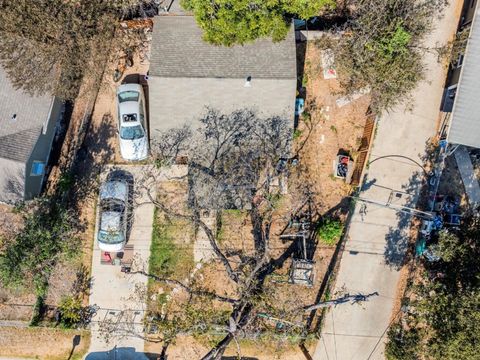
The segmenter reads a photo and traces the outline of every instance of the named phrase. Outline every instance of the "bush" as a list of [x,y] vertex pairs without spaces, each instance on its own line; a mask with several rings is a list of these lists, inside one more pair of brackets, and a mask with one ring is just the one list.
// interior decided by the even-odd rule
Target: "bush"
[[37,326],[40,321],[42,317],[44,306],[44,300],[43,296],[37,296],[37,298],[33,308],[32,316],[30,322],[30,326]]
[[74,235],[74,226],[75,217],[55,200],[45,198],[37,200],[29,210],[25,208],[20,210],[23,214],[24,227],[21,231],[13,235],[4,245],[4,250],[0,255],[0,281],[6,286],[14,288],[33,286],[38,296],[45,296],[49,276],[60,256],[72,254],[78,243]]
[[317,234],[322,242],[327,245],[334,245],[340,238],[343,232],[344,227],[341,221],[332,219],[323,220],[320,226],[317,231]]
[[61,300],[58,309],[60,312],[60,321],[63,326],[69,328],[73,327],[81,322],[83,317],[84,310],[81,299],[79,297],[67,296]]
[[420,340],[419,336],[416,330],[414,329],[407,331],[399,324],[394,324],[388,332],[388,336],[389,340],[386,346],[385,353],[386,359],[391,360],[409,360],[418,358],[417,353],[418,349],[418,345]]

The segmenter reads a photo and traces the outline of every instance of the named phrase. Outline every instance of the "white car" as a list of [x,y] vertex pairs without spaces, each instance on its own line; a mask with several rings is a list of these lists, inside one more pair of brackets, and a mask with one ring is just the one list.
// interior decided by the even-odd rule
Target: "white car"
[[143,160],[148,157],[149,145],[146,123],[146,110],[144,93],[141,85],[137,84],[123,84],[118,87],[117,91],[117,95],[119,135],[120,152],[123,159],[131,161],[138,161]]
[[115,179],[105,181],[100,187],[98,221],[97,239],[100,250],[113,253],[122,251],[126,242],[129,205],[129,189],[127,181],[120,179]]

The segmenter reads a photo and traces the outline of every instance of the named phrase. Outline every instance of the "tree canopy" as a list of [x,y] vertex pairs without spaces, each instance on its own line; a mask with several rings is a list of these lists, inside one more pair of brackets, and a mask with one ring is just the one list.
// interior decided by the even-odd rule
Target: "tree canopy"
[[402,322],[392,327],[389,332],[389,342],[386,348],[386,355],[388,360],[433,359],[480,359],[480,279],[478,275],[480,271],[480,247],[478,242],[480,238],[479,222],[475,221],[458,233],[442,231],[435,252],[440,258],[439,262],[425,263],[425,274],[411,289],[411,296],[407,297],[404,301],[408,308]]
[[196,0],[182,0],[182,6],[186,9],[193,12],[198,23],[204,32],[204,40],[217,45],[231,46],[235,44],[242,44],[256,40],[257,38],[270,37],[275,41],[279,41],[285,38],[289,30],[293,18],[307,19],[320,14],[322,10],[336,6],[334,0],[250,0],[216,0],[212,1]]
[[393,0],[354,0],[347,22],[340,28],[342,35],[334,40],[318,42],[319,46],[332,48],[335,53],[335,60],[341,83],[348,94],[368,86],[371,90],[372,96],[372,109],[378,112],[390,108],[404,100],[424,76],[424,69],[423,58],[426,50],[420,44],[423,38],[428,32],[435,15],[441,11],[444,0],[407,0],[403,1]]
[[50,93],[66,99],[74,98],[77,94],[80,80],[85,71],[103,70],[104,61],[110,54],[114,32],[119,20],[131,9],[140,5],[144,0],[109,0],[101,1],[79,0],[20,0],[16,1],[0,0],[0,63],[7,72],[14,87],[23,89],[32,94]]

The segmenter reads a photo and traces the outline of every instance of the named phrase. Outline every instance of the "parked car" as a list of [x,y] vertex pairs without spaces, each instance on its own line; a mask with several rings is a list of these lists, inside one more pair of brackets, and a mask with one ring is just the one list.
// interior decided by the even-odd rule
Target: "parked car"
[[123,84],[118,87],[117,91],[118,125],[119,140],[121,156],[126,160],[133,161],[139,161],[147,158],[149,150],[149,144],[146,122],[146,110],[144,93],[141,85],[137,84]]
[[124,179],[112,179],[105,182],[100,186],[99,203],[99,215],[97,239],[99,247],[102,251],[111,252],[118,252],[123,250],[127,239],[127,230],[129,207],[129,189],[128,182]]

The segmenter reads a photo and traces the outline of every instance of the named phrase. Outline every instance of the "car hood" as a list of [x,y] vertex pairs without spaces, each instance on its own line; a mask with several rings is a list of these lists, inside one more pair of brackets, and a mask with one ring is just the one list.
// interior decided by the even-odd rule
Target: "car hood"
[[125,140],[120,138],[120,150],[122,157],[126,160],[131,160],[136,161],[145,159],[148,155],[148,145],[147,140],[145,135],[142,139],[129,140]]
[[107,252],[119,252],[123,250],[125,243],[126,242],[123,242],[115,244],[110,244],[104,243],[99,241],[98,244],[100,250]]

